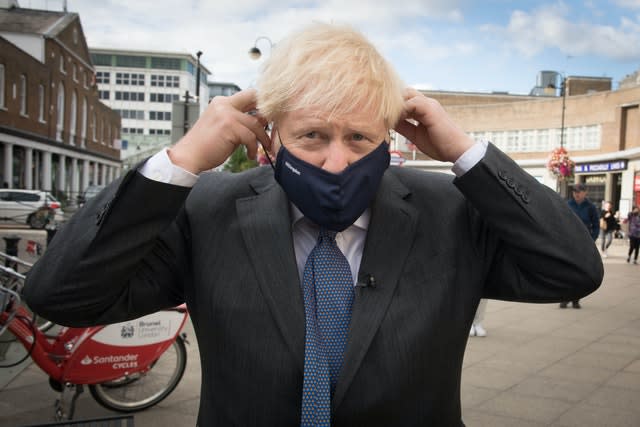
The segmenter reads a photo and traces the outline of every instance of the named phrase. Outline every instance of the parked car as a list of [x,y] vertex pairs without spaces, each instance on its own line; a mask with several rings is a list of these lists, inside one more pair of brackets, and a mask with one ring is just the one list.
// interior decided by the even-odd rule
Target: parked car
[[103,190],[106,186],[104,185],[91,185],[86,188],[85,191],[78,196],[78,204],[81,206],[85,203],[99,194],[99,192]]
[[14,223],[27,224],[31,227],[41,229],[55,222],[62,222],[64,219],[60,202],[49,192],[37,190],[13,189],[0,189],[0,222],[5,223]]

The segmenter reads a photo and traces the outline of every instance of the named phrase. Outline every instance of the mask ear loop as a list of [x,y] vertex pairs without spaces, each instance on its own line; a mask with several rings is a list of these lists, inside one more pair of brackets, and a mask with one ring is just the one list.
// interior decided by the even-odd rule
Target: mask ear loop
[[[269,163],[273,170],[275,171],[275,167],[272,160],[269,155],[268,151],[260,141],[258,141],[258,142],[262,148]],[[265,131],[267,131],[269,129],[269,125],[268,123],[265,127]],[[278,131],[278,138],[280,139],[280,136]],[[282,144],[281,139],[280,141],[281,146]]]

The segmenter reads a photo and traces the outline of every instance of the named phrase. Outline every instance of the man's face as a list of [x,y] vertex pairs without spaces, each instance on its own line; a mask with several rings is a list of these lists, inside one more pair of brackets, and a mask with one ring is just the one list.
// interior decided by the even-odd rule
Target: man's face
[[575,200],[578,204],[582,203],[586,197],[587,192],[585,191],[575,191],[574,189],[573,194],[573,196]]
[[387,130],[383,120],[373,120],[374,114],[369,111],[359,111],[328,120],[329,114],[315,109],[307,108],[286,113],[275,125],[276,134],[271,135],[277,152],[280,142],[295,156],[305,161],[332,173],[340,173],[348,166],[370,153],[380,145],[387,137]]

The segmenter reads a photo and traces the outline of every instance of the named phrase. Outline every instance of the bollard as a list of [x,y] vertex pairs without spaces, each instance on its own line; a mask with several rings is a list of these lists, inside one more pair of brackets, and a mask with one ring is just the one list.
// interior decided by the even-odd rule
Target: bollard
[[[5,241],[5,254],[16,257],[18,256],[18,243],[21,239],[21,237],[14,235],[3,237]],[[17,266],[15,262],[11,262],[8,258],[5,261],[5,266],[14,268],[15,270]]]

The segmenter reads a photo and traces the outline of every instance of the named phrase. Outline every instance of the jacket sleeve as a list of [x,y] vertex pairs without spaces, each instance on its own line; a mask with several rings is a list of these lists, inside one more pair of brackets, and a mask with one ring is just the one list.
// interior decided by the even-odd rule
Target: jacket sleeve
[[36,313],[59,324],[76,327],[110,323],[126,320],[183,303],[182,282],[188,274],[184,260],[188,235],[186,220],[180,219],[182,207],[190,189],[149,180],[134,170],[112,184],[74,214],[70,221],[59,230],[44,254],[28,273],[23,293],[27,303]]
[[470,229],[476,234],[470,238],[479,255],[490,259],[485,264],[485,283],[483,297],[497,299],[532,302],[554,302],[581,298],[597,289],[602,281],[604,272],[601,258],[586,227],[558,194],[540,183],[494,146],[490,144],[484,158],[465,174],[454,181],[456,185],[470,203],[471,209],[468,219],[473,223]]

